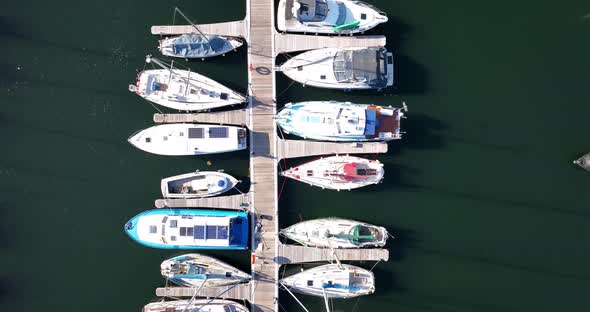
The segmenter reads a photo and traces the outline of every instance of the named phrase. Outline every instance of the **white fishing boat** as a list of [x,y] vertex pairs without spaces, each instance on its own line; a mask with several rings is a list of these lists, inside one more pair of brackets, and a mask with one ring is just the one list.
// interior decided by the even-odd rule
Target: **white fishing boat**
[[232,266],[212,257],[200,254],[193,253],[175,257],[162,262],[161,267],[161,273],[164,277],[181,286],[192,287],[198,288],[202,286],[212,287],[227,286],[248,282],[251,276]]
[[350,190],[378,183],[383,179],[384,173],[383,164],[376,160],[372,160],[351,156],[333,156],[322,158],[293,167],[280,173],[282,176],[323,188],[323,189],[342,190]]
[[356,221],[338,218],[322,218],[320,219],[311,220],[301,222],[281,230],[280,233],[287,238],[306,246],[324,248],[353,248],[376,247],[384,247],[389,235],[386,228]]
[[363,32],[373,28],[379,24],[387,22],[388,19],[385,13],[370,5],[364,2],[355,0],[280,0],[277,13],[277,26],[280,31],[291,32],[303,32],[329,34],[351,34]]
[[233,126],[226,126],[199,124],[186,124],[164,124],[158,125],[139,131],[131,136],[128,140],[131,144],[140,149],[153,154],[177,156],[180,155],[199,155],[219,153],[236,151],[245,149],[247,145],[246,129],[241,127]]
[[394,81],[393,55],[384,48],[373,47],[369,48],[326,48],[308,51],[293,57],[277,68],[290,78],[302,84],[322,88],[351,90],[356,89],[376,89],[380,90],[393,85]]
[[277,113],[275,120],[277,124],[285,133],[292,134],[308,139],[328,141],[385,141],[401,139],[402,135],[400,128],[401,122],[406,106],[399,108],[343,102],[327,101],[311,101],[313,102],[289,103]]
[[146,304],[143,308],[142,312],[213,312],[248,312],[249,310],[244,306],[233,301],[228,300],[216,299],[212,300],[208,299],[198,299],[194,300],[185,300],[163,301]]
[[336,264],[327,264],[303,271],[303,272],[288,277],[281,280],[281,284],[291,290],[299,293],[321,297],[330,298],[350,298],[370,294],[374,292],[375,288],[374,276],[372,272],[362,268],[345,264],[340,265]]
[[209,78],[189,70],[181,70],[176,68],[148,55],[146,58],[146,63],[154,63],[161,67],[161,69],[154,69],[144,70],[139,73],[137,77],[137,81],[135,85],[129,85],[129,91],[133,92],[149,101],[169,108],[186,111],[196,111],[207,110],[239,104],[246,101],[246,97]]
[[225,173],[218,171],[196,171],[196,172],[184,174],[166,178],[161,180],[161,187],[162,195],[166,198],[201,198],[219,195],[230,190],[237,185],[239,181],[233,177]]

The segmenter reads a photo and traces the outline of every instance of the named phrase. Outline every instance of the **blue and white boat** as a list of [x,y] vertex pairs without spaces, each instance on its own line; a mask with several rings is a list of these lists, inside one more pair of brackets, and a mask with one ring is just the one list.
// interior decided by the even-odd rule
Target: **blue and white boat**
[[132,239],[143,245],[154,248],[167,249],[203,249],[226,250],[246,249],[248,244],[249,225],[247,212],[237,211],[227,211],[196,209],[157,209],[143,212],[134,217],[125,224],[125,231]]
[[285,133],[290,133],[308,139],[327,141],[385,141],[401,139],[400,123],[404,114],[401,108],[386,107],[362,104],[355,104],[348,102],[324,101],[310,101],[312,102],[289,103],[274,117],[277,123]]
[[172,37],[164,39],[159,42],[159,48],[163,55],[172,57],[189,58],[206,58],[221,55],[237,49],[243,44],[242,41],[236,38],[213,35],[193,34],[184,34],[184,35]]

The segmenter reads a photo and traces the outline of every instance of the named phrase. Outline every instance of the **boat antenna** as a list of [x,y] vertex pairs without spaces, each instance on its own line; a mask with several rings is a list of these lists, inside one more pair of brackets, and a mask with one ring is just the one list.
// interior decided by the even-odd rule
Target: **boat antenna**
[[178,7],[175,7],[174,9],[175,11],[175,15],[177,11],[191,26],[192,26],[204,37],[206,41],[210,44],[210,43],[206,35],[200,31],[200,29],[183,13],[182,13]]
[[279,284],[287,291],[306,312],[310,312],[307,309],[301,302],[288,288],[288,287],[284,285],[281,281],[278,281]]

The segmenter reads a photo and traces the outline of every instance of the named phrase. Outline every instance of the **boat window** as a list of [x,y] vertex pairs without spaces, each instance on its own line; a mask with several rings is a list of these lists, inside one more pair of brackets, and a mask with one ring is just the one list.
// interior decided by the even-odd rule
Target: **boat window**
[[146,143],[150,143],[151,142],[151,138],[147,137],[146,136],[145,141]]
[[192,216],[190,215],[182,215],[181,218],[186,219],[192,219]]
[[167,141],[168,139],[167,135],[166,137],[165,135],[163,138],[164,141]]
[[325,80],[326,79],[326,75],[321,75],[320,78],[321,80]]
[[167,219],[168,221],[168,216],[164,216],[162,220],[162,223],[166,223]]
[[313,280],[308,280],[307,282],[307,286],[313,286],[314,282],[313,284]]
[[194,229],[192,228],[194,227],[180,227],[180,236],[193,236]]
[[149,226],[149,233],[153,234],[156,233],[157,233],[157,226],[153,225]]
[[169,227],[172,228],[177,228],[178,226],[178,221],[176,220],[170,220],[170,222]]
[[164,224],[161,228],[161,235],[164,236],[165,234],[165,226]]
[[189,138],[204,138],[204,129],[202,128],[189,128]]
[[365,13],[361,13],[361,20],[366,20],[367,16]]
[[196,239],[205,239],[205,226],[194,226],[194,233],[193,237]]
[[170,239],[172,241],[176,241],[176,236],[171,236]]
[[206,235],[207,239],[227,239],[228,237],[228,226],[224,226],[208,225],[206,231]]
[[221,93],[220,95],[220,99],[223,100],[228,100],[229,98],[229,94],[227,93]]
[[313,170],[307,170],[307,176],[313,176]]
[[228,128],[226,127],[213,127],[209,128],[209,137],[212,138],[227,138],[228,136]]
[[179,136],[184,136],[184,132],[180,131],[182,132],[179,132]]

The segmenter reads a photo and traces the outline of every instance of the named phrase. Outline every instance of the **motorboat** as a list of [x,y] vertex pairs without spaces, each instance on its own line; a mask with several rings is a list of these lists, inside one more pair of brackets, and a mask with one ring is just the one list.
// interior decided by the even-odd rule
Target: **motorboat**
[[128,140],[131,144],[140,149],[153,154],[178,156],[179,155],[199,155],[219,153],[236,151],[245,149],[247,146],[247,133],[245,128],[236,126],[226,126],[202,124],[178,123],[157,125],[137,132],[131,136]]
[[375,283],[373,273],[365,269],[351,265],[345,264],[327,264],[309,269],[283,279],[279,282],[292,291],[304,294],[328,298],[349,298],[356,297],[373,293],[375,289]]
[[385,228],[357,221],[338,218],[322,218],[320,219],[310,220],[301,222],[281,230],[280,233],[287,238],[306,246],[324,248],[353,248],[376,247],[384,247],[389,235]]
[[325,48],[308,51],[291,58],[281,65],[278,69],[291,79],[302,84],[322,88],[350,90],[365,89],[376,89],[381,90],[394,84],[393,54],[381,47],[370,47],[368,48]]
[[219,195],[230,190],[236,186],[239,181],[230,175],[219,171],[197,171],[190,173],[184,174],[166,178],[161,180],[161,187],[162,195],[166,198],[198,198],[209,197]]
[[587,170],[590,171],[590,153],[588,153],[578,159],[574,161],[574,163]]
[[376,160],[372,160],[351,156],[341,156],[337,155],[308,162],[281,172],[282,176],[306,183],[325,189],[339,190],[350,190],[378,183],[383,179],[384,173],[383,164]]
[[143,307],[142,312],[182,312],[186,311],[197,312],[250,312],[245,306],[230,300],[214,299],[195,299],[193,300],[184,300],[162,301],[150,303]]
[[141,244],[148,247],[164,249],[205,249],[226,250],[247,249],[249,229],[247,212],[200,209],[156,209],[142,212],[127,222],[124,227],[125,231],[132,239]]
[[181,286],[198,288],[202,286],[213,287],[228,286],[248,282],[251,276],[238,269],[215,258],[201,254],[193,253],[175,257],[162,262],[161,267],[161,272],[162,276],[176,284]]
[[186,34],[166,38],[159,41],[159,47],[158,47],[163,55],[171,57],[188,58],[207,58],[222,55],[237,49],[244,43],[237,38],[214,35],[192,34]]
[[313,102],[289,103],[277,113],[275,119],[277,124],[285,133],[292,134],[308,139],[327,141],[385,141],[401,139],[402,135],[400,128],[401,119],[404,115],[403,108],[386,107],[382,106],[330,101],[311,101]]
[[380,24],[388,21],[387,15],[373,6],[361,1],[351,0],[280,0],[277,13],[277,26],[279,31],[290,32],[302,32],[328,34],[351,34],[363,32],[371,29]]
[[157,64],[160,68],[144,70],[138,73],[136,84],[130,85],[128,89],[132,92],[149,101],[165,107],[185,111],[200,111],[213,109],[235,105],[246,102],[245,96],[209,78],[189,70],[184,70],[173,68],[172,64],[167,64],[159,60],[148,55],[145,62]]

